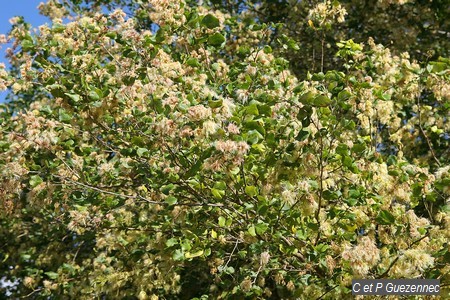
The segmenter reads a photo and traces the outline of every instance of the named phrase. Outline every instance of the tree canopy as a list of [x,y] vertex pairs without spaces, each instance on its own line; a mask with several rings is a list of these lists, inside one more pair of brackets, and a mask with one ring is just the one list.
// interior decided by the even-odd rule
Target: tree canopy
[[442,294],[450,292],[450,166],[449,161],[450,57],[450,13],[447,1],[395,0],[363,1],[279,1],[63,0],[49,0],[38,7],[50,22],[34,29],[21,17],[12,18],[12,30],[0,40],[11,44],[7,51],[8,66],[0,63],[0,89],[9,91],[7,103],[0,105],[0,268],[1,280],[10,283],[9,287],[0,284],[0,296],[45,299],[75,298],[80,299],[337,299],[350,297],[352,278],[440,278]]

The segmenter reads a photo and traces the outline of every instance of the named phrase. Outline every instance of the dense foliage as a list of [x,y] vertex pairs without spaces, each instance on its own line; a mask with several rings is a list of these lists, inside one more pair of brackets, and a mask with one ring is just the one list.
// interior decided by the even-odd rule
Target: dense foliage
[[216,299],[261,298],[336,299],[350,297],[351,278],[440,278],[443,294],[450,292],[450,178],[449,149],[450,69],[448,29],[450,17],[445,1],[379,0],[362,7],[359,1],[197,1],[139,0],[63,1],[50,0],[39,8],[52,22],[34,29],[21,18],[13,18],[10,34],[0,39],[13,43],[7,51],[10,66],[0,65],[0,89],[10,89],[9,101],[0,108],[0,275],[13,286],[0,288],[0,296],[41,298]]

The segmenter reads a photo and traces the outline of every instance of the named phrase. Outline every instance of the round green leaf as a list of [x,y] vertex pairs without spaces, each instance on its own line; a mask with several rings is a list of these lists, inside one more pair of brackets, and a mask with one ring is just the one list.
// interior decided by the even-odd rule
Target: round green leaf
[[202,19],[202,20],[201,24],[206,27],[210,29],[212,29],[220,26],[220,24],[219,19],[214,16],[215,15],[209,14]]
[[212,45],[213,46],[220,46],[226,41],[225,36],[218,32],[208,37],[208,44]]
[[168,205],[175,205],[177,202],[178,201],[176,197],[172,196],[170,196],[166,198],[165,201]]

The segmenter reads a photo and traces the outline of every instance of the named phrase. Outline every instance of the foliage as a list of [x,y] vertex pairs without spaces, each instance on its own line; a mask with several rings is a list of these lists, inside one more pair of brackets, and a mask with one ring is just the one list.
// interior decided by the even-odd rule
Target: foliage
[[[64,5],[51,0],[40,8],[53,22],[39,27],[34,34],[24,19],[16,18],[8,39],[13,43],[7,54],[12,67],[0,67],[0,88],[11,90],[10,101],[0,108],[0,202],[1,275],[16,286],[0,289],[3,295],[43,298],[128,298],[132,299],[185,298],[267,298],[334,299],[350,296],[351,278],[440,278],[444,288],[449,285],[450,193],[449,153],[450,61],[446,56],[417,62],[407,52],[397,53],[370,38],[355,43],[362,35],[344,27],[348,2],[316,2],[307,9],[309,18],[299,25],[312,32],[322,51],[321,62],[303,77],[294,59],[312,62],[304,51],[315,44],[300,43],[275,12],[266,21],[249,9],[234,9],[232,4],[150,0],[144,1],[86,1],[87,8],[78,1],[63,1]],[[327,37],[344,32],[349,36],[332,46],[337,50],[325,57]],[[89,8],[108,4],[109,13]],[[263,10],[271,1],[260,4]],[[130,10],[130,17],[120,7]],[[333,60],[334,68],[325,62]]]

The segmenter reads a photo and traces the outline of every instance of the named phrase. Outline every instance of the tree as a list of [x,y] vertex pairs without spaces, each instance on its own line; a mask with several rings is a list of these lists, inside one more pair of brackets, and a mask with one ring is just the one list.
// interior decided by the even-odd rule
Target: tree
[[[415,62],[408,52],[399,53],[370,39],[358,43],[354,40],[380,34],[380,25],[370,23],[370,31],[355,33],[353,23],[346,24],[346,16],[363,21],[363,15],[370,12],[351,10],[352,2],[315,2],[304,8],[309,19],[297,25],[317,37],[318,42],[302,41],[283,22],[292,22],[277,11],[277,2],[265,1],[252,11],[247,2],[121,1],[50,1],[40,8],[53,22],[39,27],[35,33],[23,19],[17,18],[8,38],[13,44],[7,55],[12,67],[0,69],[0,87],[11,89],[9,102],[2,106],[0,124],[1,274],[15,286],[1,289],[2,295],[42,298],[182,298],[269,298],[334,299],[349,296],[352,278],[441,278],[443,294],[449,285],[450,174],[449,169],[449,59],[442,56]],[[333,33],[346,35],[325,51]],[[426,47],[439,49],[440,40],[430,39]],[[312,57],[308,49],[315,48],[318,56]]]

